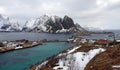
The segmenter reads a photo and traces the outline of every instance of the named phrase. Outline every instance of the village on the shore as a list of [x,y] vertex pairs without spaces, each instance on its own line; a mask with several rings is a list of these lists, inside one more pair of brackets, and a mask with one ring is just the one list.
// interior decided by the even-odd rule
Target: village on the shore
[[[24,39],[21,40],[11,41],[1,41],[0,44],[0,53],[3,52],[5,52],[15,50],[26,48],[33,47],[39,45],[41,45],[45,42],[63,42],[58,40],[53,40],[47,41],[47,39],[40,40],[36,41],[31,41]],[[83,44],[98,44],[96,45],[100,44],[98,45],[104,45],[108,47],[113,46],[115,43],[113,43],[113,40],[105,39],[86,39],[79,37],[73,37],[75,38],[71,38],[66,41],[66,42],[70,43],[74,43],[82,45]],[[120,40],[115,40],[116,43],[118,43],[120,42]]]
[[119,62],[120,58],[120,46],[119,48],[120,44],[120,40],[114,40],[114,38],[113,36],[113,40],[103,39],[84,39],[79,37],[73,38],[75,37],[68,39],[67,42],[70,43],[74,43],[77,45],[73,47],[68,49],[68,50],[63,51],[56,55],[50,58],[49,58],[45,61],[41,63],[39,63],[31,67],[30,70],[119,70],[120,68],[120,60]]
[[[70,70],[79,70],[77,69],[86,70],[97,70],[95,69],[102,70],[106,70],[106,68],[109,68],[109,70],[119,70],[120,68],[119,66],[120,62],[119,63],[120,57],[120,40],[114,40],[114,36],[112,40],[106,39],[87,39],[79,37],[71,37],[65,42],[69,43],[73,43],[76,45],[66,50],[59,53],[60,54],[54,55],[55,56],[49,58],[45,61],[41,63],[39,63],[33,66],[31,66],[30,70]],[[47,39],[36,41],[31,41],[23,39],[22,40],[10,41],[1,41],[0,44],[0,53],[2,53],[16,50],[28,48],[32,47],[36,47],[37,45],[41,45],[45,43],[46,42],[62,42],[58,40],[55,40],[47,41]]]
[[64,42],[66,41],[53,40],[49,40],[45,39],[36,41],[31,41],[24,39],[20,40],[10,41],[1,41],[0,44],[0,53],[8,52],[11,51],[23,49],[33,47],[35,47],[39,45],[42,45],[46,42]]
[[37,46],[38,45],[42,45],[43,43],[43,41],[31,41],[23,39],[22,40],[10,41],[1,41],[0,44],[0,53],[4,53],[5,52],[17,50],[22,49],[33,47]]

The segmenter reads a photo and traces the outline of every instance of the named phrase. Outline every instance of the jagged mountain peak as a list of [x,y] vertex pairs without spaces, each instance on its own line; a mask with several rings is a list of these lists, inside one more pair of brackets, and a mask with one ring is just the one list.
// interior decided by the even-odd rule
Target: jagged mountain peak
[[22,29],[19,25],[18,23],[12,22],[8,19],[10,18],[6,16],[4,16],[0,14],[0,31],[20,31]]
[[5,15],[0,14],[0,19],[9,20],[9,17]]
[[19,31],[23,30],[23,31],[38,32],[44,32],[55,33],[59,33],[74,32],[83,32],[81,33],[85,32],[85,29],[80,26],[79,24],[74,24],[74,23],[73,19],[69,17],[66,15],[62,18],[58,16],[54,15],[54,16],[43,15],[37,18],[34,18],[30,19],[27,21],[26,22],[23,27],[19,27],[21,26],[17,23],[19,22],[11,22],[9,18],[9,17],[4,16],[0,14],[0,31]]
[[54,15],[55,16],[42,15],[44,16],[41,16],[33,20],[28,20],[25,24],[25,28],[24,26],[23,31],[27,31],[40,32],[48,32],[53,33],[57,33],[61,32],[59,33],[64,32],[74,32],[81,31],[79,29],[81,28],[82,31],[82,27],[78,28],[74,23],[73,19],[67,16],[67,15],[62,18],[58,16]]
[[64,19],[69,18],[71,17],[68,17],[66,14],[64,17]]

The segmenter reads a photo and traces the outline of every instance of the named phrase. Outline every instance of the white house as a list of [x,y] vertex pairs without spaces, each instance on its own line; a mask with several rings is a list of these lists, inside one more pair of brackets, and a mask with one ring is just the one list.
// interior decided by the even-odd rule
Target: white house
[[116,40],[116,42],[120,42],[120,40]]
[[85,39],[81,39],[80,43],[81,42],[82,43],[86,43],[88,41]]

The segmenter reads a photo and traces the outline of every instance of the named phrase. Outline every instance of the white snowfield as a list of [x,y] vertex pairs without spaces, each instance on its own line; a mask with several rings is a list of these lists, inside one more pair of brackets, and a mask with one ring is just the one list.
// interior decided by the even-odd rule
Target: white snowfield
[[[52,69],[54,70],[59,70],[57,69],[64,70],[84,70],[84,69],[89,61],[96,55],[100,53],[105,51],[105,49],[101,48],[97,48],[99,49],[95,49],[88,51],[90,52],[79,52],[72,54],[70,54],[65,57],[60,59],[58,63],[56,64],[57,66]],[[73,51],[73,50],[72,49],[72,51]]]
[[38,27],[44,31],[46,31],[47,27],[46,29],[44,22],[45,24],[49,19],[50,18],[46,15],[44,15],[40,17],[35,19],[31,19],[26,22],[24,26],[25,27],[29,28],[30,29],[35,29],[33,28]]

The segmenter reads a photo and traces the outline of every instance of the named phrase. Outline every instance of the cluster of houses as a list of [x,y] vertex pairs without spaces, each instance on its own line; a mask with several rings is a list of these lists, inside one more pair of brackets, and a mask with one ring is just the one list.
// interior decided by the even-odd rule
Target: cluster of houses
[[10,41],[3,41],[2,43],[4,44],[4,48],[13,48],[17,49],[22,48],[24,43],[22,42],[17,42],[13,41],[9,42]]
[[[79,44],[87,44],[85,43],[92,44],[99,44],[106,45],[110,44],[114,42],[113,40],[105,39],[87,39],[79,37],[80,38],[72,38],[67,40],[68,43],[74,43],[72,42]],[[120,43],[120,40],[116,40],[115,39],[116,43]]]
[[16,49],[23,48],[23,45],[28,41],[26,40],[20,40],[18,41],[1,41],[1,44],[2,42],[4,46],[0,46],[2,48],[12,48]]
[[5,52],[18,49],[25,48],[33,47],[38,45],[42,45],[44,43],[40,40],[41,41],[30,41],[23,39],[23,40],[9,41],[1,41],[0,44],[0,52]]

